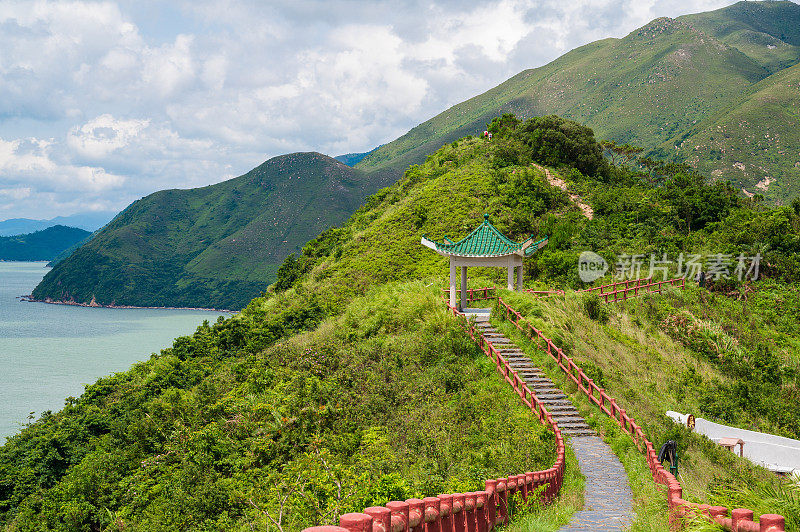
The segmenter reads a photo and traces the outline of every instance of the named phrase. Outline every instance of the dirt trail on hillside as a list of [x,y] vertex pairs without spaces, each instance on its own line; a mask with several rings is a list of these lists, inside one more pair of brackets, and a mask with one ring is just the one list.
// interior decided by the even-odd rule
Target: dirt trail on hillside
[[566,182],[551,172],[546,168],[535,163],[531,163],[532,166],[543,171],[545,174],[546,178],[551,185],[559,188],[566,192],[570,198],[572,202],[576,204],[588,219],[593,219],[594,211],[588,204],[584,203],[582,199],[579,195],[571,193],[568,191]]

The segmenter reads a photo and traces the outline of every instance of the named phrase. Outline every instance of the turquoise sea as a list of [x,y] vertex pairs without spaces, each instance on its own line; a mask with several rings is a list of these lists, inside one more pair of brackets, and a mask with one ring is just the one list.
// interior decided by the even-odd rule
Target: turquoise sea
[[49,269],[41,262],[0,262],[0,444],[19,430],[32,414],[36,418],[46,410],[56,411],[62,409],[65,397],[81,395],[85,385],[95,382],[99,377],[128,369],[135,362],[149,359],[151,354],[171,345],[175,337],[192,333],[204,320],[215,321],[219,315],[229,315],[214,311],[145,309],[108,309],[21,302],[19,296],[29,294]]

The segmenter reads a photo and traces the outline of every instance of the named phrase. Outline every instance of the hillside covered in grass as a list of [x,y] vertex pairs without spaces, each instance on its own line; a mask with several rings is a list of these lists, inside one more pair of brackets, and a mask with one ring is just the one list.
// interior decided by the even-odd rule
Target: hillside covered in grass
[[[495,139],[464,138],[442,147],[393,185],[374,194],[343,226],[324,231],[279,266],[275,285],[236,316],[203,327],[130,370],[101,379],[57,413],[45,413],[0,448],[0,521],[8,530],[264,530],[280,518],[286,531],[335,520],[338,513],[405,497],[476,489],[483,478],[550,466],[553,458],[553,437],[529,417],[442,303],[447,261],[419,244],[421,236],[461,238],[488,216],[510,238],[550,235],[549,245],[526,262],[526,282],[564,287],[581,286],[576,267],[579,252],[590,248],[610,258],[639,249],[734,251],[752,246],[764,255],[763,276],[789,294],[797,285],[799,207],[768,208],[681,166],[661,165],[644,174],[609,164],[589,128],[554,116],[525,121],[504,115],[491,123]],[[667,353],[680,362],[698,360],[699,387],[735,386],[736,373],[724,379],[723,362],[706,353],[694,357],[692,345],[659,329],[668,314],[615,315],[603,326],[580,316],[580,303],[572,301],[565,309],[540,307],[552,334],[587,357],[594,356],[585,347],[596,327],[624,354],[613,361],[592,358],[615,392],[643,424],[675,401],[665,378],[648,406],[639,387],[635,396],[621,392],[628,373],[656,371]],[[786,330],[742,343],[749,358],[751,346],[764,341],[784,342],[786,349],[771,349],[764,374],[790,383],[788,356],[796,356],[796,333],[789,314],[761,305],[747,309],[758,316],[759,332],[774,323]],[[697,319],[719,319],[723,328],[739,318],[726,312],[729,291],[765,290],[763,282],[720,287],[705,314],[693,299],[663,301],[677,309],[687,306]],[[784,431],[795,430],[781,418],[734,403],[724,405],[734,421]],[[549,184],[541,165],[558,174],[595,209],[594,218],[587,219],[564,191]],[[479,269],[470,272],[473,283],[490,284],[506,273]],[[650,421],[654,442],[669,432],[660,422]],[[651,494],[643,503],[664,501],[660,493]],[[638,319],[636,333],[640,338],[623,327]],[[693,391],[685,406],[699,407]],[[661,341],[667,350],[650,350]],[[712,460],[688,455],[690,461]]]
[[367,196],[390,182],[351,168],[331,158],[315,153],[298,153],[273,158],[244,175],[218,184],[195,189],[161,191],[134,202],[83,246],[57,265],[33,291],[34,299],[86,303],[93,300],[99,305],[119,305],[240,309],[275,280],[276,270],[285,257],[325,229],[344,222]]
[[[238,317],[200,327],[193,336],[178,338],[173,347],[125,372],[101,379],[58,413],[46,415],[0,448],[0,522],[12,530],[232,530],[271,529],[279,519],[284,530],[298,530],[316,523],[335,523],[338,514],[391,500],[482,488],[483,480],[516,471],[547,469],[555,458],[554,438],[526,410],[440,301],[437,289],[415,282],[383,286],[353,300],[339,317],[320,322],[321,316],[301,300],[271,304],[256,300]],[[320,324],[314,331],[289,338],[290,334]]]
[[[800,439],[800,415],[798,397],[800,393],[800,321],[797,310],[800,297],[797,286],[766,282],[746,299],[736,299],[689,284],[684,290],[669,288],[662,294],[652,294],[602,308],[601,316],[589,317],[585,295],[569,291],[566,296],[538,299],[526,294],[503,291],[501,297],[566,352],[638,422],[656,447],[671,439],[678,442],[680,480],[688,500],[732,507],[749,507],[758,513],[780,513],[787,517],[788,530],[800,530],[799,487],[760,468],[679,425],[665,415],[667,410],[689,413],[724,424]],[[627,466],[644,485],[652,484],[646,464],[627,437],[584,397],[547,354],[525,338],[497,310],[494,319],[528,355],[567,391],[595,427],[614,441]]]
[[621,38],[603,39],[575,49],[544,66],[524,71],[494,88],[456,105],[416,127],[403,136],[376,149],[356,166],[368,170],[391,167],[400,169],[418,163],[444,143],[481,132],[493,117],[510,111],[524,118],[555,113],[593,127],[599,138],[642,146],[651,157],[689,163],[711,176],[732,181],[736,188],[763,195],[772,203],[788,203],[800,194],[800,145],[796,125],[799,106],[796,64],[800,59],[800,6],[790,1],[743,1],[718,10],[671,19],[659,18]]
[[91,233],[82,229],[57,225],[42,230],[26,234],[12,236],[0,237],[0,260],[15,261],[50,261],[61,253],[87,238]]

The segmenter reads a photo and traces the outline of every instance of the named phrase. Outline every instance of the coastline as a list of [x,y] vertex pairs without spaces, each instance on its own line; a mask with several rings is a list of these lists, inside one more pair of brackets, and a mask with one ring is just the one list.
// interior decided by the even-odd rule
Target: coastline
[[138,309],[161,310],[188,310],[197,311],[220,312],[236,314],[240,311],[235,311],[226,309],[191,307],[167,307],[145,306],[121,305],[103,305],[96,303],[94,299],[88,303],[80,303],[73,300],[68,301],[60,300],[58,301],[49,299],[41,300],[35,299],[30,295],[17,296],[21,302],[38,303],[42,303],[56,305],[76,306],[94,308],[121,309]]

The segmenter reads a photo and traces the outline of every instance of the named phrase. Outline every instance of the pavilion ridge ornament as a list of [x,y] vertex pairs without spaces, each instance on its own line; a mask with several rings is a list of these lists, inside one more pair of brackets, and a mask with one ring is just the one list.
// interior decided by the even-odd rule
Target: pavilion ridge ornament
[[446,235],[443,242],[430,241],[424,234],[421,240],[421,244],[450,259],[450,305],[456,307],[456,269],[461,267],[461,299],[459,309],[466,309],[466,267],[505,267],[508,271],[508,290],[522,289],[523,259],[529,257],[547,244],[547,236],[535,242],[533,236],[522,242],[515,242],[506,237],[489,222],[489,215],[485,213],[483,223],[465,238],[453,243]]

